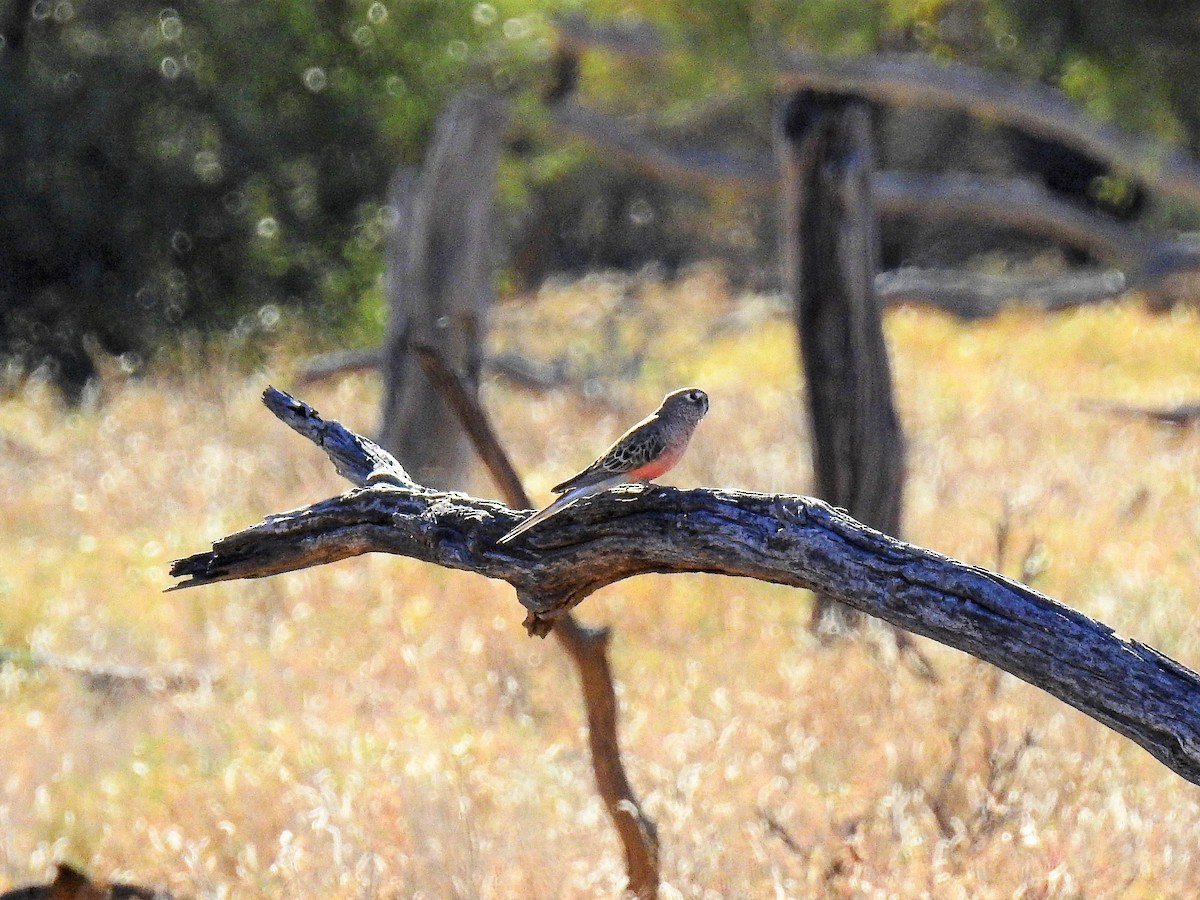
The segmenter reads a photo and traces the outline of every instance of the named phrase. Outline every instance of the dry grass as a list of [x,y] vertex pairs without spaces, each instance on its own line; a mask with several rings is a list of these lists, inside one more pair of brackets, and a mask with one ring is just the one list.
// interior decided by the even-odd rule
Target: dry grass
[[[363,558],[303,573],[164,596],[167,562],[263,516],[343,489],[322,456],[263,411],[257,397],[267,378],[288,384],[283,370],[246,376],[220,368],[115,386],[97,411],[67,415],[38,387],[1,404],[0,646],[163,672],[177,666],[213,679],[195,692],[102,689],[73,673],[11,661],[0,669],[0,887],[44,876],[64,856],[104,877],[158,883],[198,897],[578,897],[614,895],[623,881],[619,849],[592,787],[573,672],[553,643],[526,639],[510,588],[392,558]],[[944,680],[932,688],[863,645],[818,646],[807,633],[808,595],[756,583],[701,577],[645,577],[605,590],[580,608],[585,619],[613,623],[626,762],[662,837],[667,897],[1191,897],[1200,878],[1200,793],[1128,742],[1034,689],[948,649],[930,648]],[[1078,401],[1100,397],[1152,404],[1200,397],[1200,316],[1153,317],[1131,305],[1046,317],[1016,315],[968,327],[919,311],[896,311],[887,322],[910,449],[907,536],[968,561],[996,566],[1001,528],[1005,570],[1194,666],[1200,663],[1195,607],[1200,555],[1200,434],[1080,411]],[[675,288],[587,280],[499,312],[495,341],[567,356],[607,389],[595,398],[519,395],[489,384],[485,397],[536,495],[589,457],[669,387],[692,381],[710,390],[714,409],[672,482],[802,491],[809,482],[791,336],[767,301],[729,298],[716,278],[700,275]],[[370,429],[378,385],[354,377],[313,391],[306,399],[354,428]]]

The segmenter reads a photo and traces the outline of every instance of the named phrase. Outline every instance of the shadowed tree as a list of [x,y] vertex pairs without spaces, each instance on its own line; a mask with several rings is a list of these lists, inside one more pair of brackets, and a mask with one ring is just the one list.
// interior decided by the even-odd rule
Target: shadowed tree
[[407,461],[417,476],[438,487],[459,482],[470,449],[464,431],[413,355],[414,346],[433,345],[452,368],[461,373],[472,391],[478,387],[482,361],[481,343],[486,316],[493,299],[493,204],[496,168],[509,112],[507,100],[482,89],[460,93],[443,111],[420,175],[403,170],[394,177],[389,200],[394,219],[389,244],[386,287],[391,312],[383,359],[384,385],[381,443]]
[[[798,330],[815,467],[815,494],[887,534],[899,534],[904,470],[904,440],[893,402],[890,369],[882,328],[881,307],[874,287],[879,255],[879,241],[871,186],[874,173],[870,113],[865,101],[801,91],[788,100],[779,118],[784,231],[783,252],[784,276]],[[814,609],[814,625],[831,626],[853,622],[855,615],[820,593]]]

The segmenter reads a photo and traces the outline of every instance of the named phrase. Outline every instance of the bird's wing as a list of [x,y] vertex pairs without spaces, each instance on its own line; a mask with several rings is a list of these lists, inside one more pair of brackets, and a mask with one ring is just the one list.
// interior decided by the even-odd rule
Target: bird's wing
[[603,480],[574,488],[556,499],[545,508],[533,514],[508,532],[497,541],[502,544],[506,543],[541,522],[561,512],[578,501],[585,498],[601,492],[619,483],[622,479],[618,476],[610,475],[607,480]]
[[553,493],[563,493],[572,489],[606,481],[616,475],[622,475],[636,470],[663,453],[667,445],[667,436],[658,419],[651,417],[636,425],[615,442],[603,455],[583,471],[551,489]]

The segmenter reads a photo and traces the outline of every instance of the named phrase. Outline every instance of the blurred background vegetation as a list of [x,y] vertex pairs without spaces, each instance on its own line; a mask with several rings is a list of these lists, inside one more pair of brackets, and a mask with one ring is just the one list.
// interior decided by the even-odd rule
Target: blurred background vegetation
[[[0,883],[40,880],[56,858],[199,896],[615,896],[626,875],[587,764],[566,661],[521,635],[508,586],[382,557],[166,597],[167,564],[260,517],[344,489],[320,454],[286,437],[256,402],[265,378],[241,364],[261,359],[287,384],[296,351],[379,343],[384,331],[385,190],[397,167],[420,163],[446,99],[482,81],[512,96],[515,112],[498,178],[502,295],[556,273],[647,267],[670,275],[695,260],[720,259],[681,278],[585,277],[506,306],[489,331],[492,348],[564,358],[585,389],[514,393],[502,382],[487,399],[501,436],[538,496],[677,383],[700,383],[720,398],[681,470],[681,482],[807,491],[811,468],[791,326],[777,298],[736,288],[776,284],[776,210],[769,200],[688,191],[621,168],[551,128],[542,100],[555,81],[555,18],[577,11],[598,22],[650,20],[672,49],[652,63],[595,51],[582,55],[580,101],[672,144],[770,154],[773,54],[782,46],[829,53],[918,52],[1060,87],[1094,115],[1195,151],[1200,147],[1200,19],[1184,0],[696,0],[686,3],[537,0],[193,0],[22,0],[0,4],[0,387],[14,397],[0,406],[0,695],[1,699]],[[1200,803],[1146,753],[1039,692],[935,646],[940,685],[909,677],[867,644],[825,645],[808,632],[808,607],[772,585],[694,577],[633,579],[580,610],[621,624],[612,646],[630,771],[661,831],[665,896],[1189,896],[1200,877]],[[897,398],[910,446],[905,531],[913,541],[1021,578],[1192,665],[1200,656],[1194,593],[1200,553],[1200,444],[1192,431],[1086,413],[1082,398],[1171,403],[1200,395],[1199,309],[1113,304],[1046,316],[1019,308],[971,325],[911,307],[888,313]],[[1053,186],[1057,152],[956,112],[879,111],[882,165],[909,170],[1037,171]],[[1113,215],[1164,228],[1193,228],[1197,213],[1105,170],[1057,188]],[[997,244],[976,225],[885,224],[889,265],[961,260]],[[306,388],[305,398],[364,433],[378,406],[378,378],[353,375]],[[65,416],[56,390],[77,401],[102,353],[137,373],[155,353],[173,353],[163,379],[122,379],[102,405]],[[105,660],[134,666],[125,688],[91,677]],[[202,688],[173,693],[162,674],[200,672]],[[590,385],[624,378],[611,394]]]
[[[12,0],[0,11],[0,349],[10,381],[37,370],[77,399],[93,370],[89,341],[116,355],[130,371],[166,342],[218,332],[247,337],[298,321],[329,346],[377,341],[385,319],[379,290],[385,185],[397,165],[418,163],[440,106],[458,88],[485,80],[515,98],[517,113],[499,184],[507,287],[534,284],[548,273],[662,263],[670,270],[693,259],[724,257],[735,280],[769,284],[775,277],[774,209],[739,197],[705,198],[615,168],[549,132],[538,99],[551,81],[555,16],[578,10],[599,21],[632,18],[652,21],[680,51],[642,74],[628,60],[588,53],[580,85],[586,101],[599,109],[653,119],[672,139],[769,153],[772,55],[781,46],[850,53],[905,49],[961,60],[1059,86],[1100,117],[1195,148],[1200,137],[1200,21],[1186,0],[1035,3],[1028,0],[700,0],[684,3],[541,0],[329,0],[285,0],[267,5],[238,0],[196,0],[169,6],[136,0]],[[966,137],[952,115],[883,122],[884,152],[918,170],[958,153]],[[1172,224],[1189,224],[1186,212],[1146,205],[1116,173],[1088,198],[1123,214],[1149,214]],[[978,166],[1000,168],[1026,152],[1015,142],[989,142]]]

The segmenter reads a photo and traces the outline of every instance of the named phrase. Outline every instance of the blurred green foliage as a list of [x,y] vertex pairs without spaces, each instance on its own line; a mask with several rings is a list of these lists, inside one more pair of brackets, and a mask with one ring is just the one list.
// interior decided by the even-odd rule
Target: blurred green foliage
[[1061,85],[1099,114],[1182,141],[1200,134],[1200,63],[1194,53],[1200,22],[1183,0],[1037,3],[1032,0],[693,0],[689,2],[550,0],[192,0],[169,6],[144,0],[11,0],[0,7],[0,354],[14,368],[44,367],[75,395],[91,373],[85,335],[134,363],[170,334],[234,328],[250,334],[301,313],[323,334],[360,337],[378,329],[384,188],[396,165],[417,163],[444,98],[463,85],[484,80],[517,97],[514,140],[524,148],[502,162],[499,198],[509,233],[563,246],[539,267],[527,242],[524,260],[533,276],[563,261],[608,266],[651,253],[678,261],[692,250],[770,245],[771,216],[730,203],[707,213],[696,196],[597,164],[578,144],[565,143],[544,128],[535,98],[551,77],[552,18],[573,9],[596,19],[642,18],[658,25],[673,50],[659,63],[637,63],[600,53],[586,55],[581,86],[585,101],[603,109],[652,117],[671,140],[761,151],[769,147],[772,58],[781,45],[848,54],[895,48],[954,57]]
[[1200,138],[1200,68],[1200,7],[1192,0],[1057,0],[1053,4],[1035,0],[1005,0],[1003,7],[1013,30],[1020,36],[1023,55],[1041,69],[1037,74],[1056,83],[1099,115],[1127,125],[1181,141]]
[[243,0],[198,0],[171,6],[144,0],[22,0],[3,7],[0,27],[0,287],[0,353],[25,369],[45,364],[69,393],[77,393],[92,370],[83,341],[90,334],[111,352],[142,355],[169,333],[187,329],[259,328],[277,322],[282,309],[300,309],[326,327],[345,323],[374,279],[382,230],[379,210],[387,180],[397,163],[416,162],[444,96],[470,78],[512,82],[547,46],[534,3],[494,4],[447,0],[409,0],[399,3],[311,0],[262,4]]

